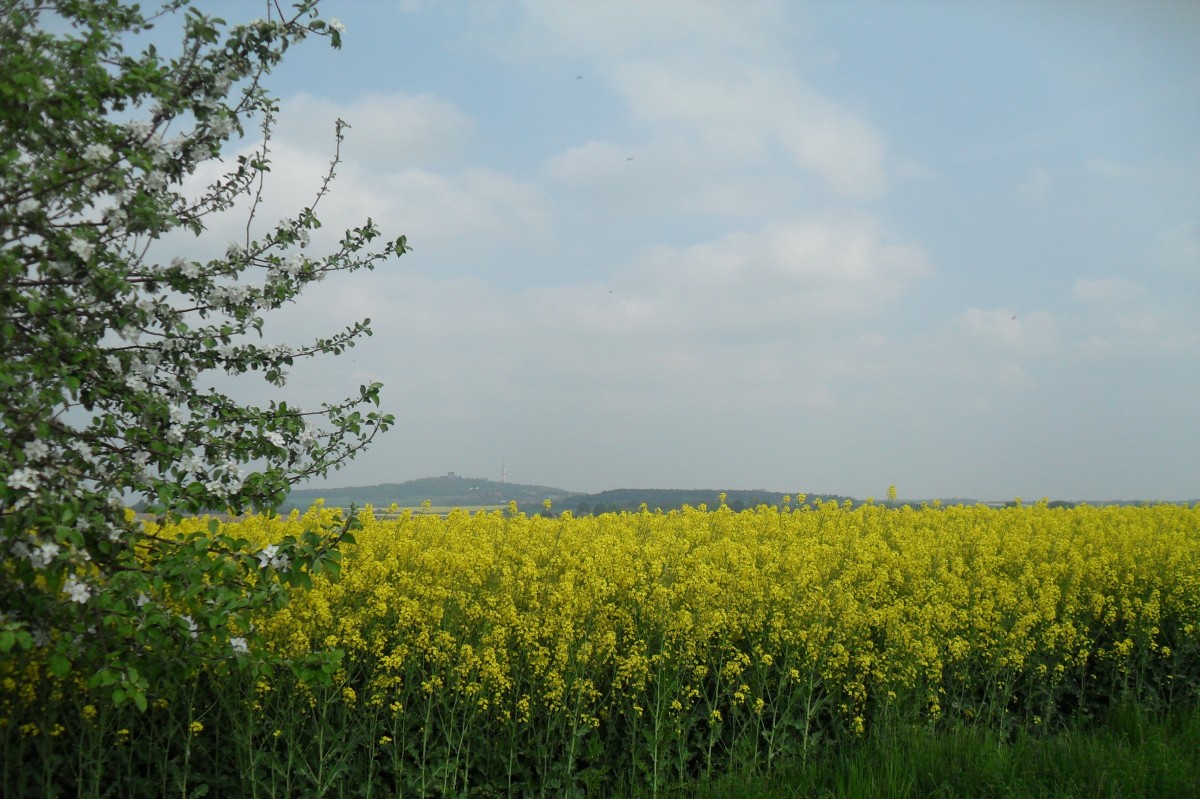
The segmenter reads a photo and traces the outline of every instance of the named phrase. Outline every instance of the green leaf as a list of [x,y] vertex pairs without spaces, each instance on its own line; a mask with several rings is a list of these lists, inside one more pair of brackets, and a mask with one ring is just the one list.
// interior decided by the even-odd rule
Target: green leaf
[[48,665],[51,673],[55,676],[60,678],[64,678],[71,672],[71,661],[65,656],[57,652],[51,654],[48,659]]

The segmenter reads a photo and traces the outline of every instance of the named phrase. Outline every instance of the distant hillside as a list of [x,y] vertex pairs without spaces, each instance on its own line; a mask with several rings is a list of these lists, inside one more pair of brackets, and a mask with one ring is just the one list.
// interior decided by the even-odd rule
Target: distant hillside
[[[735,511],[762,505],[782,505],[784,496],[796,496],[779,492],[759,490],[673,489],[616,489],[593,494],[575,494],[564,497],[560,502],[555,502],[554,510],[570,510],[577,515],[624,511],[637,511],[643,503],[651,510],[660,509],[666,511],[686,506],[697,507],[704,504],[712,510],[719,505],[719,495],[724,492],[726,504]],[[851,498],[834,495],[808,495],[807,502],[836,500],[840,502]]]
[[[525,513],[542,513],[544,500],[551,499],[554,514],[569,510],[576,515],[638,510],[644,503],[650,509],[672,510],[683,507],[704,505],[714,509],[719,503],[720,489],[617,489],[591,494],[574,492],[554,487],[499,482],[480,478],[467,478],[452,473],[447,475],[372,486],[317,489],[298,489],[291,491],[280,512],[286,513],[293,509],[306,510],[316,499],[324,499],[327,505],[345,507],[371,505],[380,509],[394,503],[402,507],[418,507],[427,500],[434,507],[474,507],[506,504],[514,500]],[[727,504],[736,511],[762,504],[780,505],[785,493],[760,490],[725,490]],[[834,495],[809,496],[809,501],[845,500],[850,498]]]
[[[544,513],[544,500],[551,500],[554,515],[568,510],[576,516],[625,511],[636,511],[644,504],[651,510],[675,510],[684,506],[717,508],[721,489],[617,489],[594,493],[582,493],[554,487],[502,482],[479,478],[470,478],[451,473],[447,475],[372,486],[293,490],[279,510],[285,514],[293,509],[306,510],[315,500],[323,498],[327,505],[345,507],[371,505],[377,508],[385,508],[394,503],[403,508],[418,508],[426,501],[436,508],[503,506],[514,500],[521,511],[529,514]],[[781,505],[787,493],[763,490],[726,490],[726,504],[737,511],[763,505]],[[833,501],[860,504],[862,500],[840,495],[810,493],[805,497],[808,503]],[[938,501],[944,506],[976,504],[977,500],[964,498],[943,498]],[[1071,507],[1077,503],[1059,500],[1050,503],[1050,507]],[[935,500],[902,500],[901,504],[917,505]],[[1142,504],[1131,502],[1101,501],[1090,504]],[[988,504],[999,507],[1011,503],[993,502]]]
[[398,483],[382,484],[373,486],[292,490],[279,511],[286,513],[293,509],[306,510],[315,500],[323,498],[327,505],[344,507],[352,505],[359,507],[370,504],[377,508],[386,507],[394,503],[402,507],[419,507],[425,500],[438,507],[469,507],[506,504],[516,500],[521,506],[536,505],[539,509],[546,498],[556,501],[572,493],[565,490],[551,487],[506,483],[478,478],[468,478],[451,473],[445,476],[424,478]]

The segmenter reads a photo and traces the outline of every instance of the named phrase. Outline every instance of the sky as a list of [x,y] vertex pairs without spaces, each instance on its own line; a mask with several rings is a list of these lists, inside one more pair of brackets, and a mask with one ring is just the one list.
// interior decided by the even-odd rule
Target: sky
[[[333,192],[319,207],[326,249],[342,230],[370,216],[391,236],[405,234],[413,251],[375,271],[330,278],[266,328],[279,341],[322,335],[369,316],[375,335],[347,354],[296,367],[284,395],[308,405],[353,394],[361,382],[379,381],[395,426],[358,459],[317,486],[368,485],[453,473],[590,492],[623,487],[749,489],[882,497],[893,483],[902,498],[1195,499],[1200,495],[1200,99],[1200,5],[1186,2],[412,2],[324,0],[321,14],[346,26],[340,52],[315,39],[294,49],[266,83],[281,102],[264,218],[278,218],[308,204],[332,155],[334,119],[350,123]],[[204,240],[219,252],[245,226],[244,218],[215,220]],[[231,21],[252,5],[213,0]]]

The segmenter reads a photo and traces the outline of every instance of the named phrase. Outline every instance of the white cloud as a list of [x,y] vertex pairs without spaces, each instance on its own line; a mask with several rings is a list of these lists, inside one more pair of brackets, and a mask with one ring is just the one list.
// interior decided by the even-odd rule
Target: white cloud
[[[379,153],[375,162],[343,152],[343,161],[336,169],[336,177],[316,211],[323,227],[312,235],[314,252],[331,252],[346,229],[361,225],[370,216],[388,237],[406,234],[410,245],[437,260],[471,262],[501,247],[518,243],[532,250],[549,245],[554,238],[547,201],[538,187],[487,167],[453,166],[438,170],[408,166],[404,157],[385,158]],[[282,126],[270,147],[271,172],[267,173],[253,236],[268,226],[313,204],[331,158],[302,127]],[[235,210],[207,219],[207,234],[198,242],[186,234],[173,234],[169,240],[200,257],[212,257],[224,251],[228,241],[244,239],[249,198],[242,198]],[[227,165],[212,160],[203,164],[185,183],[186,192],[197,193],[222,173]],[[362,132],[379,147],[390,138],[364,123]],[[349,117],[353,110],[326,103],[330,117]],[[425,146],[410,137],[410,146],[420,151]],[[253,147],[244,147],[239,153],[249,153]]]
[[384,195],[388,218],[394,227],[405,232],[412,244],[427,250],[485,253],[496,247],[517,242],[532,249],[545,245],[552,237],[550,215],[541,191],[534,185],[520,181],[493,169],[474,167],[447,174],[418,169],[408,169],[374,177],[373,188]]
[[[430,279],[406,273],[372,277],[348,294],[325,293],[321,301],[374,318],[377,336],[368,346],[381,371],[420,375],[421,391],[408,397],[438,419],[461,412],[468,427],[485,406],[568,425],[618,424],[632,413],[648,425],[677,423],[679,418],[699,420],[707,413],[740,413],[749,409],[830,411],[838,405],[828,372],[804,367],[825,358],[822,348],[843,325],[879,311],[931,268],[918,248],[889,242],[866,217],[780,222],[690,247],[656,249],[635,260],[613,280],[505,291],[478,281]],[[714,372],[736,375],[737,379],[712,381]]]
[[855,198],[878,196],[887,187],[885,139],[858,116],[831,100],[818,94],[798,79],[779,73],[741,69],[731,73],[697,75],[683,70],[678,63],[647,60],[623,64],[613,70],[618,89],[628,102],[634,117],[654,126],[660,136],[692,142],[703,156],[697,167],[757,164],[777,149],[791,166],[816,174],[838,193]]
[[334,123],[339,117],[349,125],[343,147],[343,157],[346,162],[394,169],[399,165],[441,163],[459,156],[474,136],[476,122],[448,100],[428,94],[370,93],[359,96],[347,103],[301,93],[285,99],[281,104],[282,114],[275,135],[293,146],[322,153],[328,158],[332,155]]
[[596,185],[607,181],[615,183],[618,179],[618,171],[630,156],[631,149],[612,142],[591,140],[581,145],[577,146],[556,155],[547,162],[546,171],[551,178],[566,184]]
[[1162,234],[1157,245],[1157,256],[1168,271],[1190,280],[1190,287],[1194,292],[1200,289],[1200,228],[1200,221],[1188,221],[1172,227]]
[[733,220],[763,219],[795,204],[796,199],[805,193],[802,183],[793,172],[771,168],[769,164],[743,170],[721,169],[700,147],[688,141],[662,139],[636,145],[592,140],[554,155],[545,163],[544,174],[549,183],[570,198],[571,207],[581,213],[662,218],[671,213],[696,214]]
[[1181,306],[1177,300],[1164,296],[1161,290],[1153,291],[1146,285],[1121,276],[1108,276],[1094,279],[1077,278],[1071,296],[1081,304],[1081,313],[1075,324],[1078,334],[1077,351],[1091,359],[1140,358],[1200,352],[1200,331],[1197,327],[1193,308],[1189,308],[1185,299]]
[[1033,204],[1042,204],[1049,198],[1054,187],[1054,180],[1049,171],[1043,167],[1035,167],[1029,171],[1017,187],[1018,193],[1026,202]]
[[1090,304],[1108,304],[1120,302],[1129,302],[1140,298],[1142,291],[1141,286],[1123,277],[1117,276],[1109,276],[1095,279],[1081,278],[1077,279],[1072,289],[1072,297],[1079,301]]
[[685,0],[659,0],[651,4],[634,0],[563,3],[556,0],[527,0],[523,5],[522,29],[503,45],[505,52],[514,59],[527,59],[538,53],[605,61],[619,61],[651,51],[662,53],[674,60],[700,64],[723,58],[743,59],[747,56],[770,56],[776,37],[788,23],[786,7],[778,2],[738,3]]
[[1098,158],[1092,158],[1085,162],[1084,169],[1086,173],[1103,178],[1115,180],[1121,180],[1136,177],[1139,173],[1139,168],[1129,163],[1112,159]]
[[755,4],[665,2],[632,6],[619,3],[528,3],[522,29],[508,42],[508,52],[586,61],[601,80],[607,81],[626,106],[632,122],[664,149],[689,152],[692,171],[720,175],[732,168],[767,164],[816,175],[838,194],[855,199],[878,197],[887,187],[887,146],[883,136],[857,113],[816,91],[796,75],[795,39],[788,36],[788,18],[780,4]]
[[966,341],[1015,355],[1046,355],[1058,351],[1060,342],[1058,322],[1052,314],[1042,311],[1020,314],[1008,309],[988,309],[970,308],[955,320],[954,328]]
[[774,334],[784,331],[811,331],[874,313],[901,293],[911,282],[930,274],[931,266],[918,247],[886,241],[871,219],[857,215],[810,220],[776,221],[755,232],[734,232],[715,241],[684,247],[659,247],[646,257],[640,270],[624,275],[618,282],[619,290],[653,303],[659,316],[701,337]]

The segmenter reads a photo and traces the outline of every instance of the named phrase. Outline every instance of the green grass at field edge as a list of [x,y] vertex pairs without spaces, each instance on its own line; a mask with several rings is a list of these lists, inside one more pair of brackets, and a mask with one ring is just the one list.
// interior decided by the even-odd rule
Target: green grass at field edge
[[[850,746],[828,747],[806,760],[781,763],[768,776],[739,771],[658,794],[671,799],[962,799],[1193,799],[1200,797],[1200,703],[1157,714],[1131,703],[1113,708],[1099,724],[1078,723],[1064,729],[1039,733],[1020,733],[1012,740],[1003,740],[995,731],[979,728],[929,730],[896,728],[876,732]],[[651,797],[650,791],[630,791],[629,799]]]

